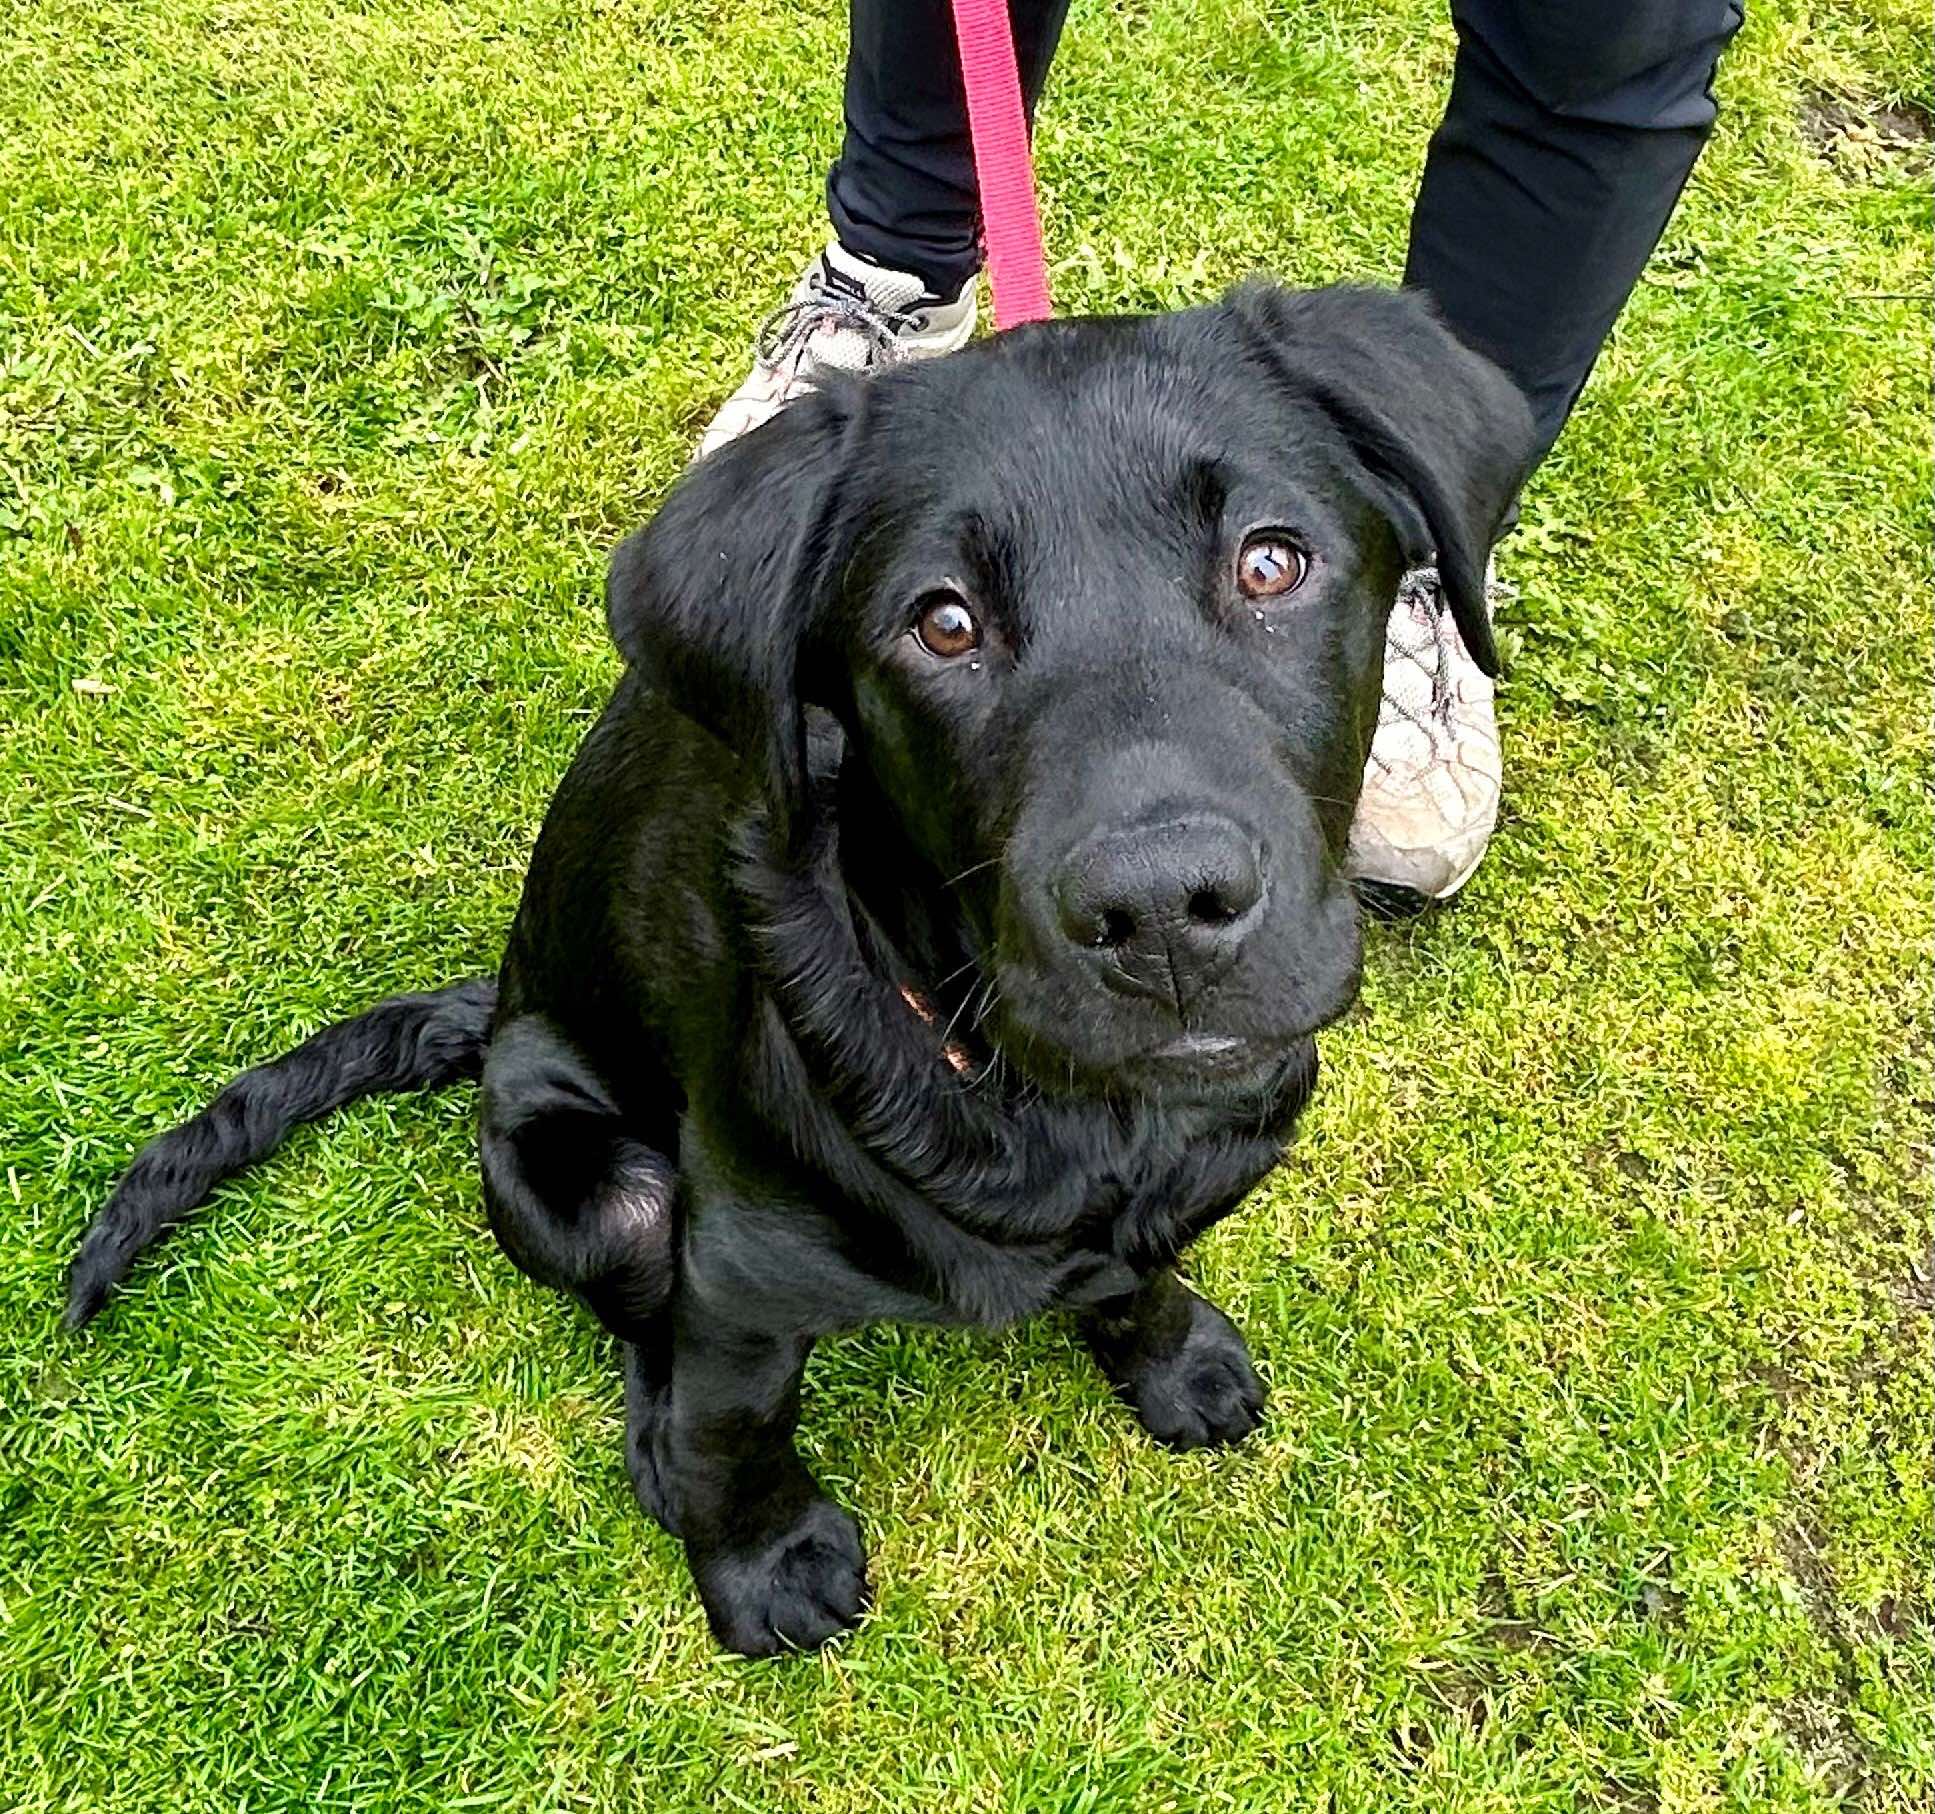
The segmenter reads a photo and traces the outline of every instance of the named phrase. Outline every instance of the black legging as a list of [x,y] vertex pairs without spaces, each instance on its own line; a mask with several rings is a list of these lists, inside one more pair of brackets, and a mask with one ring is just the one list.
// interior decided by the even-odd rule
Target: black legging
[[[1448,109],[1431,145],[1413,216],[1405,281],[1430,291],[1454,330],[1499,361],[1527,391],[1539,423],[1541,453],[1556,437],[1666,222],[1716,117],[1711,84],[1718,57],[1742,19],[1738,0],[1452,0],[1459,45]],[[844,149],[828,178],[828,204],[838,238],[857,254],[921,276],[936,293],[953,294],[978,266],[975,189],[948,0],[851,0],[851,45],[846,84]],[[1009,0],[1024,88],[1031,112],[1047,74],[1069,0]]]

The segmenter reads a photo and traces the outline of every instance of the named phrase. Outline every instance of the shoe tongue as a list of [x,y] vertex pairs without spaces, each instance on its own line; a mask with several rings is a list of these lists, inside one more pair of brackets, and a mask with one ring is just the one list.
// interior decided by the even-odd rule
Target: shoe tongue
[[820,279],[824,288],[868,302],[875,308],[892,314],[907,311],[927,293],[925,283],[917,276],[868,263],[835,244],[829,246],[820,261]]

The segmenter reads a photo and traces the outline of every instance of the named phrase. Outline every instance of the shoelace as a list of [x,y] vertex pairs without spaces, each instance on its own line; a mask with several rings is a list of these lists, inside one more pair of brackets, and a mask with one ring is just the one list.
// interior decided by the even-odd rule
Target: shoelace
[[1451,672],[1451,639],[1457,635],[1441,585],[1434,571],[1427,592],[1430,625],[1435,659],[1432,675],[1431,714],[1440,721],[1447,720],[1453,700]]
[[869,301],[829,289],[816,289],[773,310],[760,325],[756,344],[759,361],[775,368],[800,357],[812,335],[823,328],[857,331],[867,342],[867,365],[890,362],[897,356],[900,333],[916,324],[915,314],[886,309]]
[[[1425,711],[1430,719],[1441,722],[1447,718],[1452,698],[1448,641],[1447,608],[1435,568],[1424,568],[1408,573],[1401,584],[1398,605],[1408,616],[1418,638],[1415,644],[1407,639],[1397,648],[1400,656],[1428,674],[1431,695]],[[1387,684],[1380,701],[1380,724],[1404,719],[1436,743],[1433,727],[1425,722],[1399,697],[1397,688]]]

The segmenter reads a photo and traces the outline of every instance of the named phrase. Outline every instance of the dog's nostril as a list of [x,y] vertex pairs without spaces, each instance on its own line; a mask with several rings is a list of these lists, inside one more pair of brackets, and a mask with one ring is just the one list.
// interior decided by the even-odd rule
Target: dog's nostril
[[1192,892],[1188,898],[1187,907],[1190,918],[1200,924],[1211,926],[1223,926],[1238,917],[1238,910],[1214,887],[1203,887]]
[[1102,913],[1098,933],[1094,941],[1097,948],[1119,948],[1129,943],[1135,936],[1136,922],[1133,916],[1125,910],[1111,908]]

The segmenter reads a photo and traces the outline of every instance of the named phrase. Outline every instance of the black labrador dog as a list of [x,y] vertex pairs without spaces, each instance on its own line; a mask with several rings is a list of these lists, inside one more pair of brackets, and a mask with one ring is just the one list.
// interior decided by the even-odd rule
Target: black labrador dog
[[69,1322],[87,1321],[145,1244],[302,1121],[359,1096],[482,1075],[481,1160],[490,1224],[517,1266],[578,1296],[624,1346],[630,1470],[644,1508],[682,1541],[716,1637],[748,1655],[817,1645],[858,1619],[869,1591],[856,1522],[822,1493],[792,1447],[804,1366],[817,1338],[881,1318],[990,1325],[1069,1306],[1104,1371],[1156,1439],[1181,1447],[1237,1441],[1257,1424],[1264,1396],[1239,1332],[1172,1269],[1182,1248],[1237,1205],[1277,1159],[1315,1078],[1314,1034],[1351,1002],[1361,965],[1355,903],[1337,868],[1378,708],[1383,625],[1406,565],[1434,556],[1467,647],[1495,666],[1481,583],[1489,544],[1524,474],[1531,421],[1515,387],[1404,293],[1251,287],[1188,313],[1024,327],[945,359],[825,387],[690,472],[610,564],[607,615],[626,670],[543,825],[500,978],[392,1000],[233,1082],[203,1114],[143,1150],[86,1236],[70,1277]]

